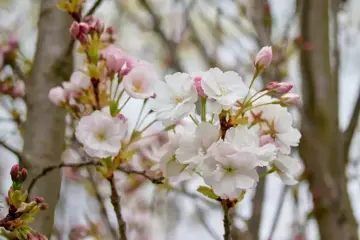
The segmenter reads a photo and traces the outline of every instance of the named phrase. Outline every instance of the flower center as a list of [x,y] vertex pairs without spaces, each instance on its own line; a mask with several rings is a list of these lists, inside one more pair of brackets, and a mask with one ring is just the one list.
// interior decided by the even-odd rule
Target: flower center
[[139,80],[134,80],[132,86],[133,84],[133,90],[136,92],[140,93],[144,91],[144,89],[142,85],[142,82]]
[[236,170],[232,167],[230,166],[226,166],[228,167],[224,167],[224,170],[228,172],[229,173],[233,172],[234,171]]
[[105,133],[101,132],[100,133],[96,133],[95,138],[96,136],[96,139],[100,142],[104,141],[106,138],[106,137]]
[[217,95],[219,96],[223,96],[229,92],[229,90],[223,87],[221,87],[220,86],[219,91]]
[[174,101],[178,104],[183,102],[184,101],[184,97],[182,96],[175,96],[174,99]]

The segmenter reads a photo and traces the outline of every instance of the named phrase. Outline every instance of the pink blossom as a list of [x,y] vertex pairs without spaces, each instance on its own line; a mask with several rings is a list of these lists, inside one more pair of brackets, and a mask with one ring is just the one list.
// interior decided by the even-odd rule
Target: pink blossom
[[18,96],[21,97],[25,95],[25,85],[23,81],[21,80],[17,80],[15,83],[14,89],[13,90],[13,94],[14,96]]
[[203,89],[201,85],[202,78],[203,77],[200,76],[196,77],[192,80],[194,80],[194,85],[197,91],[198,95],[198,96],[202,97],[206,97],[206,94],[205,94]]
[[286,93],[290,91],[293,87],[294,86],[290,83],[282,82],[271,82],[266,85],[265,89],[272,91],[276,93]]
[[265,46],[259,51],[255,58],[255,64],[256,68],[262,68],[260,69],[267,68],[268,68],[272,60],[272,47],[270,46]]
[[76,93],[89,88],[91,84],[91,81],[89,77],[82,72],[80,71],[76,71],[71,75],[70,80],[69,82],[63,82],[63,86],[67,94],[73,93],[75,92]]
[[49,97],[50,101],[56,105],[59,105],[65,102],[66,100],[66,95],[64,89],[62,87],[58,86],[59,87],[55,87],[51,89],[50,89],[48,97]]
[[141,62],[133,68],[128,74],[124,76],[123,82],[125,90],[131,97],[139,99],[144,99],[152,97],[154,95],[154,91],[153,86],[156,80],[157,76],[155,71],[151,65],[143,62]]
[[293,105],[298,104],[300,97],[298,94],[292,93],[287,93],[283,95],[282,95],[280,99],[280,103],[287,106],[289,105]]
[[133,57],[129,56],[119,48],[113,45],[109,45],[108,47],[101,52],[102,57],[106,60],[108,70],[115,73],[118,72],[122,71],[122,74],[119,74],[122,76],[126,75],[131,69],[136,61]]

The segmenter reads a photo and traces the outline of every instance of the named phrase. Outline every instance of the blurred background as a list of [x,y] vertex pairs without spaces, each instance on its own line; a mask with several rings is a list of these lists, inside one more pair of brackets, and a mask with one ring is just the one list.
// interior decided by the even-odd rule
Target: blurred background
[[[360,71],[359,67],[360,45],[360,1],[355,0],[130,0],[86,0],[85,12],[96,6],[95,16],[114,28],[116,39],[115,44],[130,54],[154,64],[162,75],[179,71],[187,72],[205,70],[213,66],[238,72],[247,83],[252,80],[254,56],[261,47],[271,44],[274,53],[272,65],[257,82],[257,88],[270,81],[284,81],[294,83],[294,92],[302,93],[301,104],[292,110],[303,136],[300,147],[292,153],[303,161],[303,172],[299,175],[300,183],[292,187],[285,187],[277,177],[271,175],[259,183],[254,191],[248,194],[232,215],[233,227],[232,231],[233,239],[273,240],[338,239],[353,240],[358,239],[360,212],[359,202],[360,196],[360,135],[357,127],[360,113]],[[57,72],[46,63],[54,61],[54,57],[66,52],[71,45],[68,29],[71,23],[70,18],[56,9],[56,0],[0,0],[0,178],[0,200],[4,198],[11,183],[9,174],[10,168],[27,154],[39,156],[32,166],[35,172],[55,162],[64,161],[75,161],[81,157],[71,142],[71,121],[67,118],[66,123],[45,122],[55,116],[65,118],[65,114],[47,101],[48,90],[68,78],[69,69],[76,69],[80,67],[82,56],[75,51],[63,55],[65,62]],[[123,214],[131,229],[130,239],[141,240],[222,239],[223,230],[221,208],[195,192],[201,179],[191,180],[179,185],[176,191],[168,191],[141,179],[134,179],[120,174],[116,176],[119,190],[123,197]],[[37,228],[52,229],[52,239],[115,239],[113,233],[116,223],[116,219],[109,200],[110,192],[109,186],[90,169],[63,169],[60,195],[51,193],[61,186],[52,182],[51,175],[39,185],[37,192],[41,192],[50,205],[50,215],[41,215],[36,224]],[[142,103],[134,101],[125,110],[130,122],[135,121]],[[4,87],[7,80],[21,85],[20,80],[25,83],[25,95],[21,92],[9,92]],[[6,48],[13,45],[14,41],[18,42],[15,61],[9,62],[6,58]],[[64,129],[67,148],[62,147]],[[55,211],[55,222],[49,221]],[[5,216],[7,211],[1,210],[0,215]]]

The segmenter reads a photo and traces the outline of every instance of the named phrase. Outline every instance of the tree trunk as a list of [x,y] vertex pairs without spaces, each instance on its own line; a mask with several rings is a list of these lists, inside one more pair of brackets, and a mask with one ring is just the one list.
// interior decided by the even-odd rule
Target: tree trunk
[[347,191],[345,164],[343,145],[343,137],[339,128],[338,111],[339,107],[338,100],[338,82],[336,74],[332,74],[330,59],[329,28],[329,0],[303,0],[301,19],[301,30],[304,40],[311,42],[312,50],[302,50],[300,57],[301,64],[303,96],[302,131],[303,136],[300,146],[300,153],[305,163],[307,177],[313,197],[314,212],[319,228],[321,239],[328,240],[357,240],[357,223],[352,213],[352,209]]
[[[22,165],[28,169],[29,180],[39,173],[43,168],[50,165],[57,164],[61,161],[61,155],[63,150],[63,146],[65,125],[65,112],[51,103],[48,98],[49,89],[57,85],[61,84],[65,77],[69,77],[72,65],[72,56],[65,57],[71,40],[68,31],[71,23],[71,19],[67,14],[60,11],[56,8],[57,0],[41,0],[40,15],[38,26],[38,36],[36,53],[30,79],[26,81],[28,112],[24,135],[24,154],[25,158]],[[40,213],[36,218],[33,228],[49,237],[53,228],[54,214],[59,196],[61,181],[61,175],[59,169],[48,174],[39,181],[33,189],[30,196],[42,196],[49,205],[49,209]]]

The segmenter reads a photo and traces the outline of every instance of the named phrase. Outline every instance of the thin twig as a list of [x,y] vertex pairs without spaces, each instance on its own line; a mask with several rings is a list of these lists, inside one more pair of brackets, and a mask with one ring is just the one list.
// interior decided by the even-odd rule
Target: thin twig
[[111,233],[114,238],[116,238],[117,234],[117,233],[110,223],[110,218],[106,210],[106,208],[103,200],[101,195],[100,194],[95,181],[94,177],[94,173],[92,172],[90,167],[87,167],[87,168],[89,175],[89,180],[93,187],[95,191],[95,196],[97,200],[99,203],[101,213],[105,219],[106,223],[106,224],[110,230]]
[[4,147],[4,148],[8,150],[17,156],[19,160],[19,162],[22,162],[24,158],[24,157],[21,152],[18,151],[7,145],[4,141],[0,141],[0,145]]
[[354,108],[349,124],[344,133],[344,147],[345,159],[344,159],[346,163],[349,161],[349,151],[357,125],[359,121],[360,115],[360,92],[357,98],[357,99],[357,100],[354,106]]
[[101,165],[101,163],[96,161],[89,161],[91,162],[73,163],[62,163],[55,165],[49,166],[43,169],[40,174],[39,174],[32,179],[28,188],[29,196],[30,194],[32,189],[38,180],[46,175],[50,172],[56,169],[59,169],[65,167],[79,167],[90,166],[94,166]]
[[111,198],[111,203],[113,206],[116,216],[118,224],[118,229],[120,234],[120,238],[121,240],[125,240],[127,239],[126,234],[126,224],[122,217],[120,201],[120,197],[118,194],[116,189],[114,175],[111,175],[107,180],[109,181],[111,189],[111,195],[110,200]]
[[87,17],[94,14],[95,12],[102,2],[102,0],[97,0],[91,8],[85,15],[85,17]]
[[231,225],[229,217],[229,208],[226,201],[224,200],[222,200],[221,203],[223,211],[224,219],[223,217],[224,234],[224,240],[231,240]]
[[162,40],[166,45],[168,49],[168,52],[171,58],[171,67],[176,71],[181,71],[182,67],[179,60],[176,49],[176,44],[173,42],[167,39],[164,32],[162,31],[160,27],[161,23],[160,19],[153,10],[147,2],[146,0],[139,0],[139,1],[151,16],[154,24],[154,32],[158,33],[158,34]]
[[270,233],[268,238],[267,239],[271,240],[276,229],[278,222],[280,218],[280,216],[284,201],[287,191],[289,188],[288,186],[284,186],[282,189],[282,192],[281,192],[277,207],[275,214],[275,216],[272,224]]
[[163,184],[164,177],[155,178],[148,175],[147,175],[145,171],[141,171],[129,169],[119,167],[118,170],[124,173],[129,174],[135,174],[140,175],[146,178],[152,182],[152,183],[157,184]]

